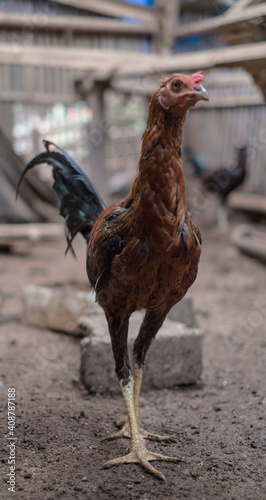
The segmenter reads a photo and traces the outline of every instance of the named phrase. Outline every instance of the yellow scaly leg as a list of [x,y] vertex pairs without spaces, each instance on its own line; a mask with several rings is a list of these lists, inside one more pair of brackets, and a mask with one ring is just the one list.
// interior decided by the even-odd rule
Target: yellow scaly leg
[[127,384],[125,386],[121,380],[120,385],[126,408],[128,417],[131,437],[131,449],[130,453],[124,456],[109,461],[103,466],[108,468],[114,465],[129,463],[138,463],[148,472],[160,479],[165,480],[165,478],[163,474],[155,469],[149,462],[155,460],[162,460],[177,463],[182,460],[173,457],[165,456],[160,454],[151,452],[146,449],[144,443],[144,439],[140,434],[135,410],[134,393],[134,378],[131,376]]
[[[132,359],[132,369],[134,381],[133,393],[134,407],[136,419],[139,427],[139,433],[143,438],[156,441],[160,441],[175,442],[175,441],[172,437],[159,435],[148,432],[139,426],[139,399],[142,382],[143,374],[143,369],[136,366]],[[116,422],[116,426],[121,428],[118,432],[104,439],[111,440],[116,439],[122,437],[131,438],[130,431],[129,420],[127,416],[126,418],[120,421]]]

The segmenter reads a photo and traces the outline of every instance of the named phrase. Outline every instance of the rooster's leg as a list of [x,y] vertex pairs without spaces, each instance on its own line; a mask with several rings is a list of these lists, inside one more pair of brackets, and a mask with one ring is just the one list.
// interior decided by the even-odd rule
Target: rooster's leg
[[[143,373],[143,367],[147,351],[151,343],[162,324],[167,314],[162,314],[151,310],[147,310],[145,317],[141,326],[139,334],[134,345],[132,363],[132,372],[134,381],[133,390],[134,406],[137,423],[139,424],[139,397],[142,383]],[[128,416],[122,420],[115,423],[116,426],[122,428],[120,430],[104,439],[111,440],[123,437],[130,438],[131,436]],[[162,441],[175,442],[175,440],[168,436],[151,433],[139,426],[139,430],[141,436],[147,439],[155,441]]]
[[[142,381],[143,371],[146,355],[151,344],[164,321],[168,311],[161,312],[152,310],[147,310],[138,335],[134,344],[133,351],[133,372],[135,381],[134,394],[135,410],[138,419],[139,397]],[[147,439],[159,441],[174,441],[173,439],[167,436],[154,434],[141,429],[142,436]]]
[[[174,457],[170,457],[148,451],[145,446],[144,439],[140,434],[138,422],[136,414],[134,396],[134,380],[129,363],[127,349],[127,342],[128,320],[124,322],[118,331],[114,329],[114,325],[120,324],[120,321],[112,320],[108,322],[112,343],[113,352],[116,366],[116,372],[118,376],[120,386],[126,407],[129,424],[131,439],[131,450],[129,454],[109,461],[105,464],[105,467],[110,467],[114,465],[129,463],[138,463],[146,470],[150,473],[161,479],[165,479],[162,473],[156,470],[150,463],[150,461],[157,460],[163,460],[178,463],[180,460]],[[137,391],[135,397],[139,392],[142,378],[137,376]]]
[[[143,369],[137,367],[133,358],[132,363],[132,368],[134,380],[133,398],[134,402],[134,406],[136,418],[138,425],[139,425],[139,398],[142,382],[143,373]],[[122,428],[118,432],[110,436],[108,439],[115,439],[120,437],[124,437],[131,438],[130,432],[128,416],[126,418],[120,421],[116,422],[116,426]],[[162,441],[175,442],[175,440],[168,436],[154,434],[146,431],[146,430],[139,426],[139,431],[141,436],[146,439],[157,441]]]
[[128,416],[131,436],[131,451],[126,455],[109,461],[103,466],[108,468],[115,465],[130,463],[138,463],[148,472],[160,479],[165,479],[164,475],[156,469],[150,464],[150,461],[161,460],[177,463],[180,461],[178,458],[166,456],[148,451],[145,446],[143,437],[140,434],[136,417],[134,405],[134,380],[132,374],[126,382],[120,380],[120,385],[124,400]]
[[218,208],[217,217],[218,229],[223,232],[227,230],[229,225],[228,217],[228,213],[227,208],[225,202],[222,202]]
[[[139,398],[142,382],[143,373],[143,369],[137,367],[134,361],[133,360],[132,366],[133,364],[134,384],[134,404],[137,421],[139,422]],[[141,436],[147,439],[155,441],[162,441],[175,442],[171,437],[163,435],[158,435],[147,431],[141,427],[139,428]]]

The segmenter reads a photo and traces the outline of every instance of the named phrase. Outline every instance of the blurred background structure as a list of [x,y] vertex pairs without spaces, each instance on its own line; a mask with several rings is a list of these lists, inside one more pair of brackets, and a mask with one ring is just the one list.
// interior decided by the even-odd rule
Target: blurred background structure
[[1,187],[0,220],[7,222],[41,221],[54,219],[55,213],[50,205],[56,203],[49,189],[39,178],[51,180],[46,168],[28,178],[21,190],[21,198],[15,206],[14,197],[15,186],[24,163],[42,149],[41,140],[45,138],[68,150],[89,175],[107,201],[113,201],[127,193],[135,172],[141,144],[140,140],[146,121],[149,96],[156,89],[158,77],[163,74],[204,70],[206,86],[210,95],[210,102],[207,108],[199,104],[190,114],[187,122],[184,141],[184,165],[199,157],[208,169],[230,164],[235,155],[235,145],[240,141],[248,146],[248,159],[253,174],[246,179],[245,188],[248,192],[266,194],[266,113],[264,103],[266,91],[266,2],[242,0],[203,0],[199,2],[191,0],[141,0],[137,1],[109,0],[42,1],[34,0],[0,0],[0,173]]

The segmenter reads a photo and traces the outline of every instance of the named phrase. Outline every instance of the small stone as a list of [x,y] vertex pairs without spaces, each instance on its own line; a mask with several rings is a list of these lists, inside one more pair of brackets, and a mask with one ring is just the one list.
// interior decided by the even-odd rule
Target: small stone
[[55,394],[47,394],[47,397],[52,400],[57,401],[57,400],[61,400],[61,397],[59,395]]
[[32,473],[28,472],[24,473],[24,478],[27,479],[31,478],[32,477]]
[[197,470],[196,469],[192,469],[191,471],[190,469],[190,474],[194,479],[198,478],[199,474]]

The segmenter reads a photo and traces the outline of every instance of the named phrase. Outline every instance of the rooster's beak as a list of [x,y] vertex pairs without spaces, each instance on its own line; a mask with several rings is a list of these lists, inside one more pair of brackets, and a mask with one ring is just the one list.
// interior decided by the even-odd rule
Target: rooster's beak
[[202,100],[209,101],[209,97],[207,92],[205,88],[201,85],[194,87],[194,92],[197,97],[198,100]]

